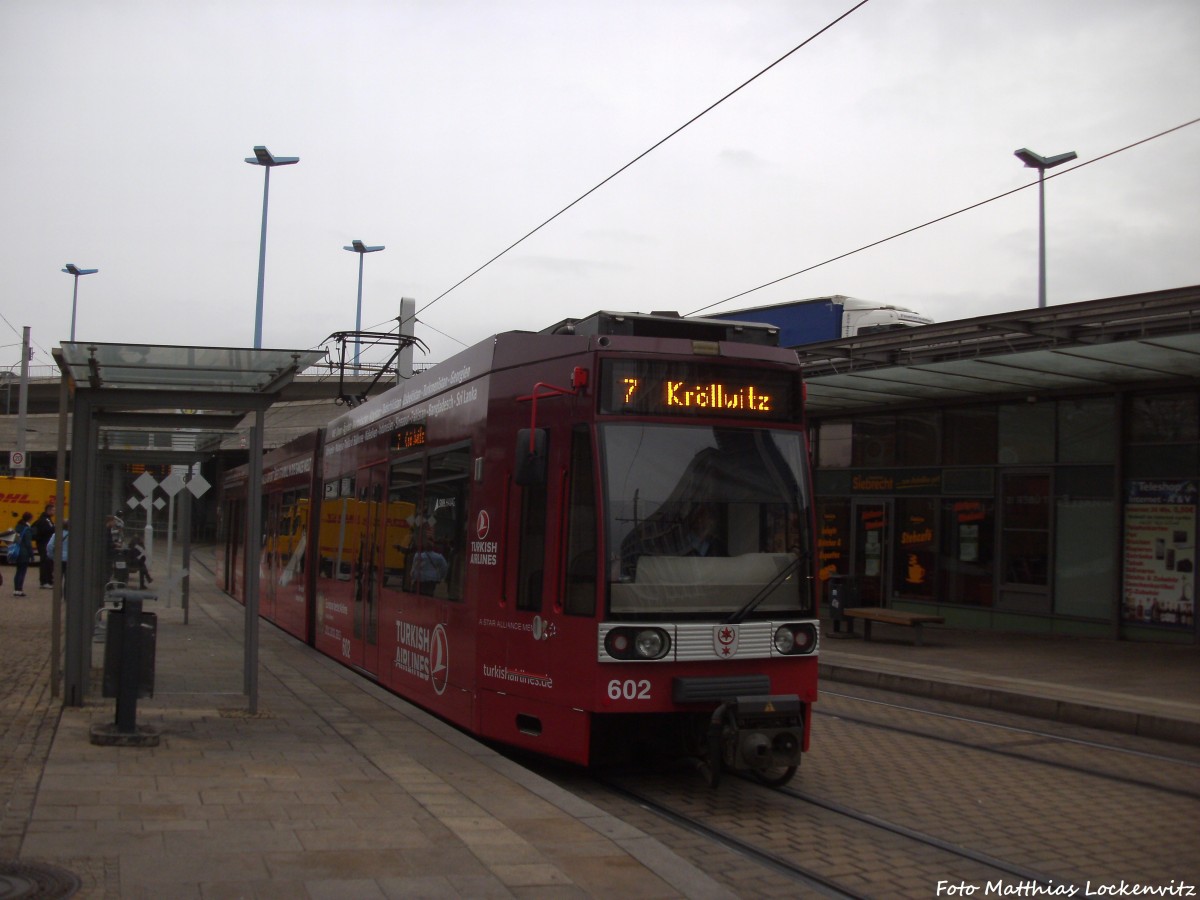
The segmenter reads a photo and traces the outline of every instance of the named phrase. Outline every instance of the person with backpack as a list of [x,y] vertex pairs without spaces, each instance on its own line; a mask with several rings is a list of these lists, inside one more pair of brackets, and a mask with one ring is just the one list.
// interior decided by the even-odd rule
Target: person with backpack
[[15,529],[16,534],[13,543],[18,548],[15,555],[10,547],[9,555],[10,561],[15,564],[14,585],[14,597],[26,597],[23,587],[27,571],[33,556],[33,530],[30,524],[33,518],[32,512],[25,511]]
[[[63,586],[65,590],[65,579],[68,560],[69,544],[69,521],[64,521],[62,528],[62,541],[61,564],[60,574]],[[53,563],[57,537],[52,533],[46,545],[46,554]]]
[[40,517],[33,522],[33,539],[39,555],[39,587],[44,588],[49,588],[53,586],[54,573],[53,568],[53,562],[47,550],[48,543],[55,530],[54,518],[55,510],[54,504],[47,504]]

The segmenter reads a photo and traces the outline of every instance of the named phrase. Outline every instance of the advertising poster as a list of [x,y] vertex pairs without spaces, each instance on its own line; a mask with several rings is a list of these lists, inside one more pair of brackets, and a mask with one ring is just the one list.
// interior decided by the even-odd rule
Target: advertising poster
[[1196,483],[1189,481],[1132,481],[1129,485],[1124,522],[1125,540],[1122,621],[1190,629],[1194,628],[1195,568],[1196,563],[1195,538],[1197,498]]

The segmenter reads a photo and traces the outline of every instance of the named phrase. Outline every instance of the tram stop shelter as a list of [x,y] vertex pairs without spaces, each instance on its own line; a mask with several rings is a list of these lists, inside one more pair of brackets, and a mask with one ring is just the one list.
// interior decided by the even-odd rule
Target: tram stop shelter
[[[70,535],[66,577],[54,580],[53,686],[63,685],[65,705],[83,706],[89,687],[93,631],[111,575],[106,520],[122,507],[123,467],[129,464],[187,466],[189,471],[217,449],[250,413],[254,415],[249,450],[251,459],[262,458],[264,415],[296,376],[325,356],[322,351],[68,342],[52,352],[60,371],[57,509],[63,509],[68,408],[71,412]],[[248,566],[244,676],[251,712],[257,712],[257,567]],[[247,503],[244,535],[261,534],[261,501]],[[249,498],[261,498],[261,467],[251,465]],[[62,547],[62,517],[58,517],[56,545]],[[185,509],[191,491],[177,490]],[[59,620],[65,593],[65,623]],[[148,527],[152,506],[146,505]],[[66,646],[57,645],[61,634]],[[61,657],[63,672],[56,671]]]

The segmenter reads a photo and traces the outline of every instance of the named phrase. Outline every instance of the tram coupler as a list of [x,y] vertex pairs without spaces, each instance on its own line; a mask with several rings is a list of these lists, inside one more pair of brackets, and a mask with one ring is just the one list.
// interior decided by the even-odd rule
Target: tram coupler
[[[765,695],[737,697],[723,702],[713,712],[707,732],[709,776],[710,785],[716,786],[720,769],[751,772],[767,783],[787,781],[801,761],[804,721],[802,702],[797,695]],[[780,771],[788,773],[781,781],[769,774]]]

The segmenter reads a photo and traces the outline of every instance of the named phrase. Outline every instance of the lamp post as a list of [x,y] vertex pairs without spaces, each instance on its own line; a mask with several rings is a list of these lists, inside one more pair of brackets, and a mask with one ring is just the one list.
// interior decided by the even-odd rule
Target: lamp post
[[75,330],[78,288],[78,280],[80,276],[98,273],[99,269],[86,269],[80,268],[72,263],[68,263],[61,271],[65,273],[70,274],[74,277],[74,283],[71,318],[70,342],[75,342]]
[[1039,299],[1038,306],[1043,309],[1046,305],[1045,238],[1044,171],[1075,159],[1078,155],[1072,151],[1049,157],[1043,157],[1023,147],[1013,154],[1027,166],[1038,169],[1039,175]]
[[275,157],[263,146],[254,146],[253,151],[256,156],[244,159],[246,163],[262,166],[264,170],[264,187],[257,294],[254,339],[254,349],[260,349],[262,336],[263,302],[265,271],[265,258],[269,188],[269,179],[271,167],[294,164],[299,161],[299,157]]
[[363,270],[363,261],[366,253],[385,250],[385,246],[367,246],[360,240],[355,239],[350,246],[345,246],[344,250],[355,252],[359,254],[358,286],[356,311],[354,365],[356,375],[359,370],[360,339],[357,333],[361,331],[361,317]]

